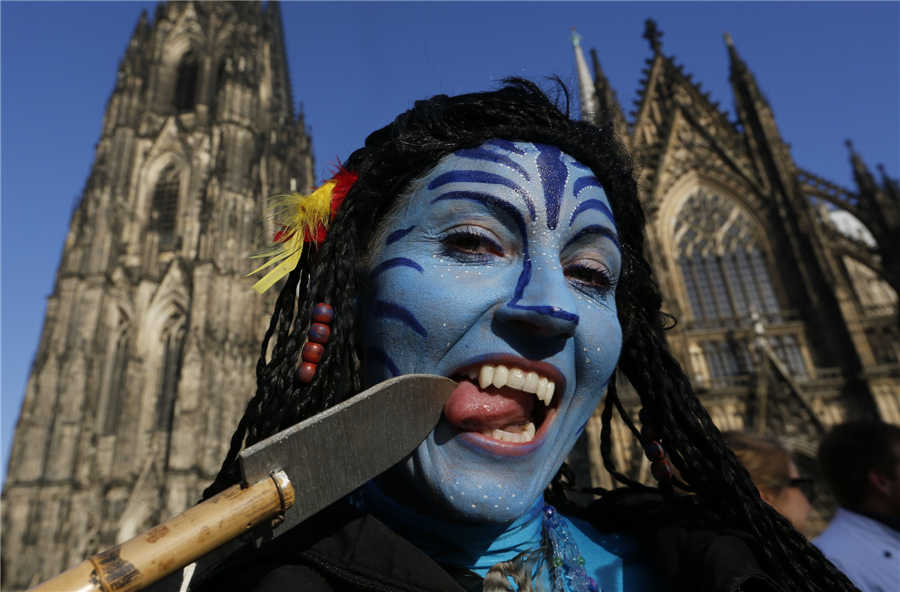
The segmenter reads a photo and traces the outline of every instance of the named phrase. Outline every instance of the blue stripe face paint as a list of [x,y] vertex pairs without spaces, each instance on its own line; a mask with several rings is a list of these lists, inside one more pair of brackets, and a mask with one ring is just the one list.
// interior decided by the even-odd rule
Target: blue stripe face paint
[[405,229],[400,229],[393,232],[387,237],[386,242],[389,245],[401,239],[405,236],[415,228],[415,225]]
[[[621,333],[615,305],[615,285],[622,262],[615,221],[605,192],[587,168],[553,146],[490,140],[479,148],[461,150],[442,159],[388,224],[386,238],[369,270],[372,292],[365,307],[366,325],[363,333],[366,383],[371,385],[399,374],[422,372],[449,376],[460,382],[437,428],[412,455],[379,478],[382,490],[418,511],[446,519],[494,523],[512,522],[531,506],[555,474],[604,393],[621,348]],[[554,382],[555,390],[550,407],[522,388],[482,386],[476,376],[483,366],[502,364]],[[489,435],[495,427],[513,432],[532,419],[537,431],[532,440],[517,444]],[[513,413],[509,425],[495,426],[494,404]],[[463,411],[450,411],[454,400]]]
[[408,258],[400,257],[396,257],[382,262],[372,271],[371,276],[373,278],[389,269],[402,266],[408,267],[414,269],[420,273],[424,273],[424,269],[416,262]]

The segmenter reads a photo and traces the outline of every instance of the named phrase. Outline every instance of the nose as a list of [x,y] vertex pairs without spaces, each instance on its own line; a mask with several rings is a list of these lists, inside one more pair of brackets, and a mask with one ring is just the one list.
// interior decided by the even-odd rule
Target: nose
[[568,285],[560,265],[536,264],[530,260],[525,262],[525,266],[519,279],[513,298],[496,309],[495,316],[497,321],[511,327],[516,327],[538,335],[570,337],[575,336],[580,318],[575,312],[577,308],[575,299]]

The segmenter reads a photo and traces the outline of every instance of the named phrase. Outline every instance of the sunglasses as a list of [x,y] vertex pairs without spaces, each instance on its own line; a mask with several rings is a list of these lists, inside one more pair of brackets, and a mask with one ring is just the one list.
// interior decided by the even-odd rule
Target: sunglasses
[[815,497],[814,484],[813,478],[799,477],[790,479],[787,484],[787,487],[792,488],[798,488],[811,504],[813,502]]

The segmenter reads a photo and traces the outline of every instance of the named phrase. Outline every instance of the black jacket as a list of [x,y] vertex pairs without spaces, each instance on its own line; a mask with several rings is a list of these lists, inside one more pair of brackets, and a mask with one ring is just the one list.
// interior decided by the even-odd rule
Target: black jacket
[[[362,514],[340,501],[296,527],[288,533],[259,549],[245,546],[236,550],[237,544],[199,562],[191,580],[190,590],[200,592],[231,590],[250,591],[303,591],[462,592],[463,588],[441,567],[421,551],[371,516]],[[627,532],[636,537],[654,570],[662,592],[765,592],[782,590],[759,566],[753,551],[756,542],[747,533],[723,528],[716,516],[702,509],[685,508],[665,502],[659,494],[622,489],[609,493],[578,515],[602,531]],[[178,592],[184,576],[177,572],[152,588],[153,592]]]

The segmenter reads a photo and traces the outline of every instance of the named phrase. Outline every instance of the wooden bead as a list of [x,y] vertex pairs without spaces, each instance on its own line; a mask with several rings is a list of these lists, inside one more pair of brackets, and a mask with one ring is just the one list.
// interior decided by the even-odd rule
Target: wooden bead
[[320,343],[308,342],[303,346],[302,353],[302,359],[306,362],[314,364],[319,363],[323,356],[324,348]]
[[649,441],[644,446],[644,451],[649,461],[659,461],[665,459],[665,453],[664,449],[660,443],[655,441]]
[[299,366],[297,373],[300,380],[306,383],[310,383],[312,381],[316,371],[316,365],[308,362],[304,362]]
[[649,424],[652,425],[656,424],[655,417],[653,413],[649,410],[645,408],[641,408],[639,412],[639,419],[641,423],[645,425]]
[[310,328],[308,333],[309,341],[316,343],[323,344],[327,343],[331,333],[329,326],[321,323],[313,323]]
[[649,424],[642,425],[640,432],[641,434],[641,439],[645,442],[652,441],[656,441],[660,440],[660,435],[658,430],[654,426]]
[[651,473],[657,481],[664,481],[672,478],[673,474],[672,469],[667,460],[658,460],[651,463]]
[[317,323],[329,324],[333,320],[334,314],[333,309],[328,303],[320,303],[314,306],[312,319]]

